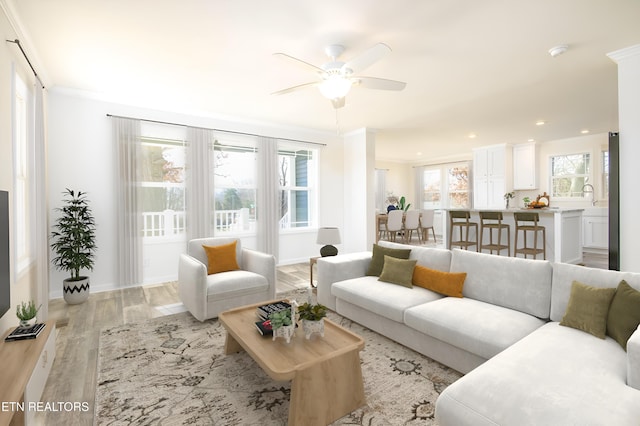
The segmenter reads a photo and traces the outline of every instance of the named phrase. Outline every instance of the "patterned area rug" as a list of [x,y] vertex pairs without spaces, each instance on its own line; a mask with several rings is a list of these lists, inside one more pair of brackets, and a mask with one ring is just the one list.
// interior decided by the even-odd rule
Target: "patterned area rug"
[[[200,323],[187,312],[103,330],[100,339],[94,425],[287,425],[290,382],[273,382],[246,353],[224,356],[223,351],[225,330],[216,319]],[[334,313],[330,313],[329,318],[364,338],[366,348],[360,353],[367,405],[337,421],[334,425],[434,425],[434,408],[437,397],[444,388],[459,378],[460,374]]]

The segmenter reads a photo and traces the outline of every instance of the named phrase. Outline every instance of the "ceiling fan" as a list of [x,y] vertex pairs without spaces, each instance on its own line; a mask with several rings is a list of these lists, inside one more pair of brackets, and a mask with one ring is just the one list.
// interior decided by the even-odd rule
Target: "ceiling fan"
[[319,67],[302,60],[283,53],[275,53],[274,56],[285,58],[316,74],[317,81],[307,83],[287,88],[273,93],[279,95],[290,93],[295,91],[317,86],[323,96],[330,99],[335,109],[345,106],[345,97],[353,85],[369,89],[399,91],[405,89],[406,83],[398,81],[373,77],[361,76],[357,74],[375,63],[391,51],[390,47],[383,43],[378,43],[354,58],[346,62],[338,61],[338,59],[345,49],[343,45],[330,45],[325,48],[325,52],[331,60]]

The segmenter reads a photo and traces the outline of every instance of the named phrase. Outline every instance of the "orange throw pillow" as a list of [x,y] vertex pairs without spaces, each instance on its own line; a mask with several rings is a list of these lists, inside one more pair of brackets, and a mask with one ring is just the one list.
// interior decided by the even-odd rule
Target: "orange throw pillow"
[[412,280],[413,285],[425,288],[447,296],[463,298],[462,292],[467,273],[452,273],[435,270],[418,265],[416,265],[414,269]]
[[215,246],[210,246],[202,245],[207,255],[208,261],[208,273],[209,275],[221,272],[236,270],[240,269],[236,259],[236,249],[237,241],[234,241],[233,243]]

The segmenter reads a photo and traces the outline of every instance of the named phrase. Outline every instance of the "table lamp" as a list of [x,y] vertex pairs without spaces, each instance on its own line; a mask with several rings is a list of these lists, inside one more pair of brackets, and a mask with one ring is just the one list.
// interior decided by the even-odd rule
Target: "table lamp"
[[320,249],[320,253],[322,257],[330,256],[334,256],[338,254],[338,249],[332,244],[340,244],[341,240],[339,230],[337,227],[323,227],[319,228],[317,238],[317,244],[323,244],[324,246]]

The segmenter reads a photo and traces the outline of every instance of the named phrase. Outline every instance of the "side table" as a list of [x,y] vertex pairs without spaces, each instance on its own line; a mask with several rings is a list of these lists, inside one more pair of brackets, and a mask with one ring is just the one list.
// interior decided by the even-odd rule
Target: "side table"
[[315,257],[311,257],[310,260],[310,285],[312,288],[316,288],[316,287],[313,282],[313,266],[317,264],[317,260],[321,257],[319,256]]

